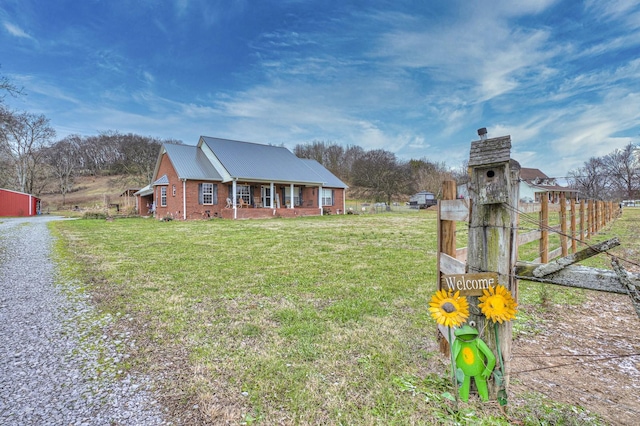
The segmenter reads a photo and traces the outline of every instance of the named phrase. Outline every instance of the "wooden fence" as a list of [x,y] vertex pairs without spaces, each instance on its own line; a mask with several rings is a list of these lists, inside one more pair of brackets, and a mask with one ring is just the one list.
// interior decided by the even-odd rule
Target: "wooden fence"
[[[558,204],[550,204],[545,196],[540,203],[519,203],[517,209],[519,220],[517,243],[519,247],[539,240],[539,256],[530,261],[536,263],[546,263],[558,257],[564,257],[579,250],[578,243],[585,242],[604,228],[621,214],[621,210],[616,203],[594,200],[566,201],[563,194]],[[439,269],[442,274],[456,274],[463,273],[467,254],[467,247],[458,248],[455,246],[456,222],[467,222],[469,217],[470,199],[455,199],[455,187],[446,189],[446,184],[443,193],[448,199],[441,200],[438,212],[438,227],[441,244],[438,257]],[[558,233],[560,241],[559,247],[551,247],[549,236],[554,233]],[[550,220],[552,214],[557,214],[557,220]],[[555,225],[549,225],[552,221]]]

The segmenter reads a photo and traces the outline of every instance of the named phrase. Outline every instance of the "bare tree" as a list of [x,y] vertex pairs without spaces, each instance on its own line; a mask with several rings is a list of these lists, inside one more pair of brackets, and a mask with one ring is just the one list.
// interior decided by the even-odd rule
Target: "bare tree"
[[603,158],[603,165],[610,179],[610,182],[615,193],[611,195],[621,198],[634,199],[640,194],[640,160],[637,155],[640,151],[640,147],[630,143],[622,149],[617,149]]
[[74,177],[74,173],[78,166],[78,155],[82,142],[82,138],[78,135],[70,135],[57,142],[52,146],[45,150],[45,157],[47,162],[51,168],[51,172],[55,177],[57,181],[59,190],[62,196],[62,205],[65,205],[66,194],[72,189]]
[[466,159],[458,168],[451,170],[452,177],[456,182],[459,185],[468,183],[470,180],[468,162]]
[[352,171],[354,184],[368,188],[379,201],[383,199],[390,203],[393,195],[406,194],[409,190],[411,178],[410,164],[397,161],[395,154],[384,150],[373,150],[367,152],[354,162]]
[[346,148],[334,142],[314,141],[310,143],[298,145],[294,146],[294,153],[297,157],[302,158],[314,159],[321,164],[335,175],[345,182],[352,183],[352,170],[354,162],[366,152],[361,147],[349,145]]
[[324,165],[323,163],[324,159],[324,153],[326,149],[326,145],[324,141],[320,141],[314,140],[313,142],[304,144],[299,144],[294,147],[294,153],[297,157],[302,158],[313,159]]
[[16,86],[5,76],[0,76],[0,102],[1,104],[6,94],[10,94],[12,96],[17,96],[23,94],[23,89]]
[[43,148],[49,145],[55,136],[55,131],[50,125],[49,119],[42,115],[31,114],[27,112],[15,113],[3,108],[0,112],[0,151],[2,158],[6,158],[14,171],[19,191],[33,193],[36,188],[36,180],[42,166]]
[[146,137],[129,133],[121,136],[119,149],[122,155],[121,160],[115,165],[117,172],[131,176],[136,183],[149,183],[153,177],[154,168],[162,143],[161,141],[150,137]]
[[435,194],[439,193],[443,180],[452,179],[452,174],[447,168],[445,162],[438,163],[432,162],[425,158],[418,160],[411,160],[409,164],[411,168],[412,182],[411,192],[426,190],[434,193]]
[[604,165],[602,158],[591,157],[581,168],[569,172],[569,179],[570,186],[578,190],[583,198],[606,200],[609,189],[609,176]]

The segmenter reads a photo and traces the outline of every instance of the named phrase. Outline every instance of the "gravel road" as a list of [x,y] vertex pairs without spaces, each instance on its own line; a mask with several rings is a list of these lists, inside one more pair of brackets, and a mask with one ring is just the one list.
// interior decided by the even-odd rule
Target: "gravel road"
[[45,223],[62,218],[39,216],[34,218],[0,219],[0,425],[142,425],[160,425],[171,424],[163,418],[163,410],[154,398],[151,380],[132,376],[122,370],[120,365],[127,359],[126,348],[136,344],[128,334],[115,334],[109,330],[116,318],[96,311],[80,288],[80,283],[64,283],[61,287],[54,284],[55,266],[50,257],[53,239]]

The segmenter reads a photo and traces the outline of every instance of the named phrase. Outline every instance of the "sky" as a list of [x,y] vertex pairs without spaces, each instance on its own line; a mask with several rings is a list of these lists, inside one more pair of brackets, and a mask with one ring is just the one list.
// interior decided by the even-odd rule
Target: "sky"
[[109,130],[183,141],[194,146],[201,135],[292,147],[315,141],[391,151],[401,160],[425,159],[459,169],[469,157],[470,142],[478,139],[477,130],[486,126],[489,137],[511,135],[512,155],[523,167],[538,168],[550,176],[561,177],[583,165],[589,158],[603,156],[630,143],[640,143],[640,5],[637,0],[535,1],[489,0],[438,1],[418,0],[322,0],[156,0],[0,0],[0,74],[24,89],[25,96],[3,98],[11,108],[47,116],[59,139],[71,134],[90,136]]

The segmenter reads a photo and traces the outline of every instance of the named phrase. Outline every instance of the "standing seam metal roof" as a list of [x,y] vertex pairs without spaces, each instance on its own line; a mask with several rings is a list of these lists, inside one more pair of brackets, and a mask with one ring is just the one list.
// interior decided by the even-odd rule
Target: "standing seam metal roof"
[[202,151],[196,146],[185,145],[165,144],[164,147],[177,174],[180,179],[205,180],[210,180],[221,181],[222,178]]
[[318,162],[313,159],[300,159],[304,164],[320,177],[323,182],[323,186],[335,188],[348,188],[348,186]]
[[232,177],[237,179],[260,180],[278,182],[293,182],[322,184],[324,179],[316,173],[310,173],[310,168],[306,164],[287,149],[282,147],[222,139],[203,136],[201,139],[214,153],[223,166]]

